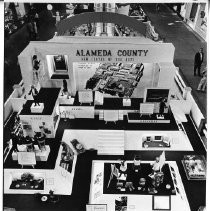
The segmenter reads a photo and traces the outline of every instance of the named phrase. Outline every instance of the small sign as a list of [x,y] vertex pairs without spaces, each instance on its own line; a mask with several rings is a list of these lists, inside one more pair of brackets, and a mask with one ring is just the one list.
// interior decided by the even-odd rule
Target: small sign
[[90,204],[86,205],[86,211],[107,211],[107,205],[105,204]]

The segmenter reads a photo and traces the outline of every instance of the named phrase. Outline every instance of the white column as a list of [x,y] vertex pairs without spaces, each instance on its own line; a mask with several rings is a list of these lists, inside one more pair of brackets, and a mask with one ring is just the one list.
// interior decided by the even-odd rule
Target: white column
[[191,93],[192,89],[191,87],[185,87],[183,91],[183,99],[186,100],[188,95]]
[[102,23],[96,23],[95,28],[96,26],[96,32],[95,36],[100,36],[102,32]]
[[107,25],[107,31],[106,29],[107,32],[108,37],[109,36],[113,36],[113,24],[111,23],[107,23],[106,27]]

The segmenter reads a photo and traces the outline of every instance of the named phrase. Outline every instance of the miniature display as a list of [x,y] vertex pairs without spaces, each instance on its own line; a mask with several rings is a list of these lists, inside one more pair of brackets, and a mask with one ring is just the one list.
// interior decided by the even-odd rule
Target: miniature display
[[195,155],[185,155],[183,161],[182,159],[182,163],[184,167],[188,180],[205,180],[206,178],[206,162],[204,157],[203,156]]
[[[119,194],[123,192],[123,193],[128,194],[132,194],[155,195],[153,194],[160,195],[164,195],[162,194],[171,195],[175,195],[174,186],[170,171],[169,165],[167,164],[164,165],[161,172],[159,171],[154,174],[152,178],[150,175],[152,174],[149,174],[153,171],[151,165],[146,163],[141,163],[141,170],[137,174],[133,168],[133,164],[128,162],[127,166],[126,175],[125,177],[119,177],[120,171],[120,164],[114,164],[115,166],[113,173],[112,179],[109,181],[110,172],[110,168],[111,164],[105,163],[104,166],[104,186],[103,193],[106,194]],[[110,184],[107,186],[108,182]]]
[[167,148],[171,147],[170,141],[167,139],[161,138],[160,140],[156,139],[152,140],[151,137],[147,137],[146,140],[145,139],[142,143],[142,147],[144,148],[157,147],[157,148],[161,147],[159,148],[163,147],[167,147]]
[[23,173],[21,176],[21,178],[13,178],[12,182],[10,186],[10,189],[27,189],[27,190],[29,189],[44,190],[44,178],[40,177],[36,178],[35,177],[33,174],[29,173]]

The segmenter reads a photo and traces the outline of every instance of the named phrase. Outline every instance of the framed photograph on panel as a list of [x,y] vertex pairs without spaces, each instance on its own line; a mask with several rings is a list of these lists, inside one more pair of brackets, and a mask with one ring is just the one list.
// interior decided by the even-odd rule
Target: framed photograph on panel
[[171,196],[169,195],[153,195],[152,206],[152,210],[154,211],[158,210],[159,211],[171,211]]
[[86,211],[107,211],[107,204],[89,204],[87,205],[86,206]]

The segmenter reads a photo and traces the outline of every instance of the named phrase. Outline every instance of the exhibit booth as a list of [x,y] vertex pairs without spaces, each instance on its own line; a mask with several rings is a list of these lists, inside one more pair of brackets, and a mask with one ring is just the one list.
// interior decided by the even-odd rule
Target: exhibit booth
[[[87,150],[97,150],[97,155],[124,155],[125,150],[132,151],[136,150],[147,151],[194,151],[182,123],[187,122],[186,114],[190,114],[191,104],[185,100],[176,99],[174,76],[177,70],[173,63],[175,47],[170,43],[157,43],[143,37],[124,38],[106,37],[55,37],[47,42],[41,41],[31,42],[18,57],[26,93],[26,102],[19,113],[21,123],[24,135],[33,137],[35,133],[43,130],[50,141],[61,142],[54,169],[49,170],[43,169],[4,169],[4,193],[28,194],[37,193],[47,194],[51,190],[61,195],[71,195],[75,170],[77,155]],[[190,209],[179,171],[175,161],[167,161],[164,176],[168,178],[163,189],[163,193],[157,194],[151,192],[144,195],[137,187],[135,195],[125,189],[131,187],[131,182],[124,177],[122,186],[116,190],[113,177],[113,168],[118,161],[97,161],[93,160],[92,167],[89,204],[106,204],[108,210],[115,210],[118,202],[126,201],[126,210],[142,210],[146,211],[162,209],[174,211],[180,209],[187,211]],[[37,159],[36,152],[29,153],[26,149],[26,157],[22,151],[14,155],[20,164],[35,166]],[[62,139],[56,140],[56,132],[61,120],[65,126]],[[28,94],[32,86],[35,87],[40,86],[39,93],[31,101]],[[34,69],[33,62],[34,54],[40,64],[38,71]],[[150,161],[143,161],[141,165],[146,166],[145,169],[150,169]],[[93,127],[89,130],[83,127],[90,127],[91,121],[95,121]],[[127,161],[129,168],[132,168],[132,161]],[[83,123],[74,126],[76,121]],[[41,103],[37,108],[34,103]],[[137,173],[131,172],[131,177]],[[110,193],[109,184],[113,192]],[[149,177],[148,171],[145,177]],[[30,180],[31,176],[33,185]]]
[[[154,191],[150,186],[151,185],[144,182],[145,181],[151,179],[148,175],[137,172],[132,168],[133,162],[128,160],[127,164],[129,169],[125,177],[117,178],[118,170],[115,165],[119,165],[119,161],[98,161],[94,160],[92,164],[92,175],[90,188],[89,203],[92,204],[102,205],[107,204],[107,210],[124,210],[133,211],[142,210],[146,211],[157,210],[166,210],[177,211],[175,210],[191,211],[179,171],[176,162],[172,161],[167,161],[163,167],[164,177],[162,184],[156,188],[158,190]],[[148,170],[150,167],[150,161],[142,161],[140,172],[144,168]],[[144,181],[135,184],[135,179]]]
[[[75,171],[77,156],[81,151],[81,149],[78,151],[68,139],[67,141],[63,140],[59,148],[59,149],[54,169],[36,169],[36,164],[37,158],[39,152],[26,152],[28,151],[21,152],[17,152],[17,156],[18,164],[22,165],[22,168],[18,169],[14,169],[10,168],[8,169],[4,169],[4,194],[36,194],[38,193],[44,195],[49,194],[50,190],[54,192],[58,195],[71,195],[72,192],[73,182]],[[48,160],[37,160],[42,162],[46,162]],[[34,169],[31,169],[31,166],[35,167]]]
[[[122,120],[124,116],[128,114],[127,110],[136,112],[140,110],[145,113],[144,109],[147,107],[151,109],[148,114],[159,113],[160,101],[164,98],[166,106],[162,112],[167,114],[171,96],[174,92],[174,79],[176,68],[173,63],[174,51],[174,46],[170,43],[157,43],[144,37],[122,38],[120,40],[114,37],[110,38],[104,37],[100,38],[94,37],[56,37],[46,42],[39,41],[30,43],[19,56],[19,61],[25,89],[27,94],[32,85],[36,87],[37,83],[41,88],[62,88],[59,97],[59,111],[61,118],[94,118],[96,114],[101,118],[108,122],[111,115],[116,116],[116,120]],[[121,103],[116,101],[120,105],[112,110],[113,103],[111,98],[117,98],[122,99],[123,104],[120,108]],[[35,71],[32,64],[35,55],[40,65],[40,70]],[[154,98],[156,94],[154,88],[160,96],[156,99],[146,99],[148,94],[144,94],[150,91]],[[139,109],[140,103],[154,103],[154,108],[147,104],[143,105]],[[130,122],[132,122],[132,118],[139,119],[130,115]],[[26,93],[26,99],[29,99]]]
[[[137,81],[132,79],[138,78],[139,66],[142,64],[148,66],[148,68],[144,67],[143,75],[146,74],[152,79],[147,83],[144,82],[144,87],[140,87],[143,89],[146,87],[156,87],[171,88],[171,85],[174,79],[176,68],[173,64],[174,50],[174,46],[170,43],[157,43],[149,39],[143,37],[135,38],[123,38],[119,39],[114,37],[110,38],[104,37],[54,37],[54,38],[46,42],[41,41],[31,42],[18,57],[24,84],[26,90],[30,90],[30,86],[34,83],[32,60],[33,56],[36,55],[42,66],[39,71],[38,76],[38,80],[41,87],[57,87],[61,88],[63,79],[67,81],[68,90],[71,96],[75,96],[77,91],[85,90],[88,79],[95,79],[97,74],[100,79],[104,78],[108,81],[102,81],[105,83],[117,81],[126,88],[131,87],[130,83]],[[90,89],[98,90],[96,86],[100,84],[93,86],[89,85]],[[127,86],[121,82],[123,79],[128,82]],[[121,93],[123,96],[129,96],[125,93]],[[107,92],[102,87],[102,91]],[[109,85],[107,88],[111,89]]]

